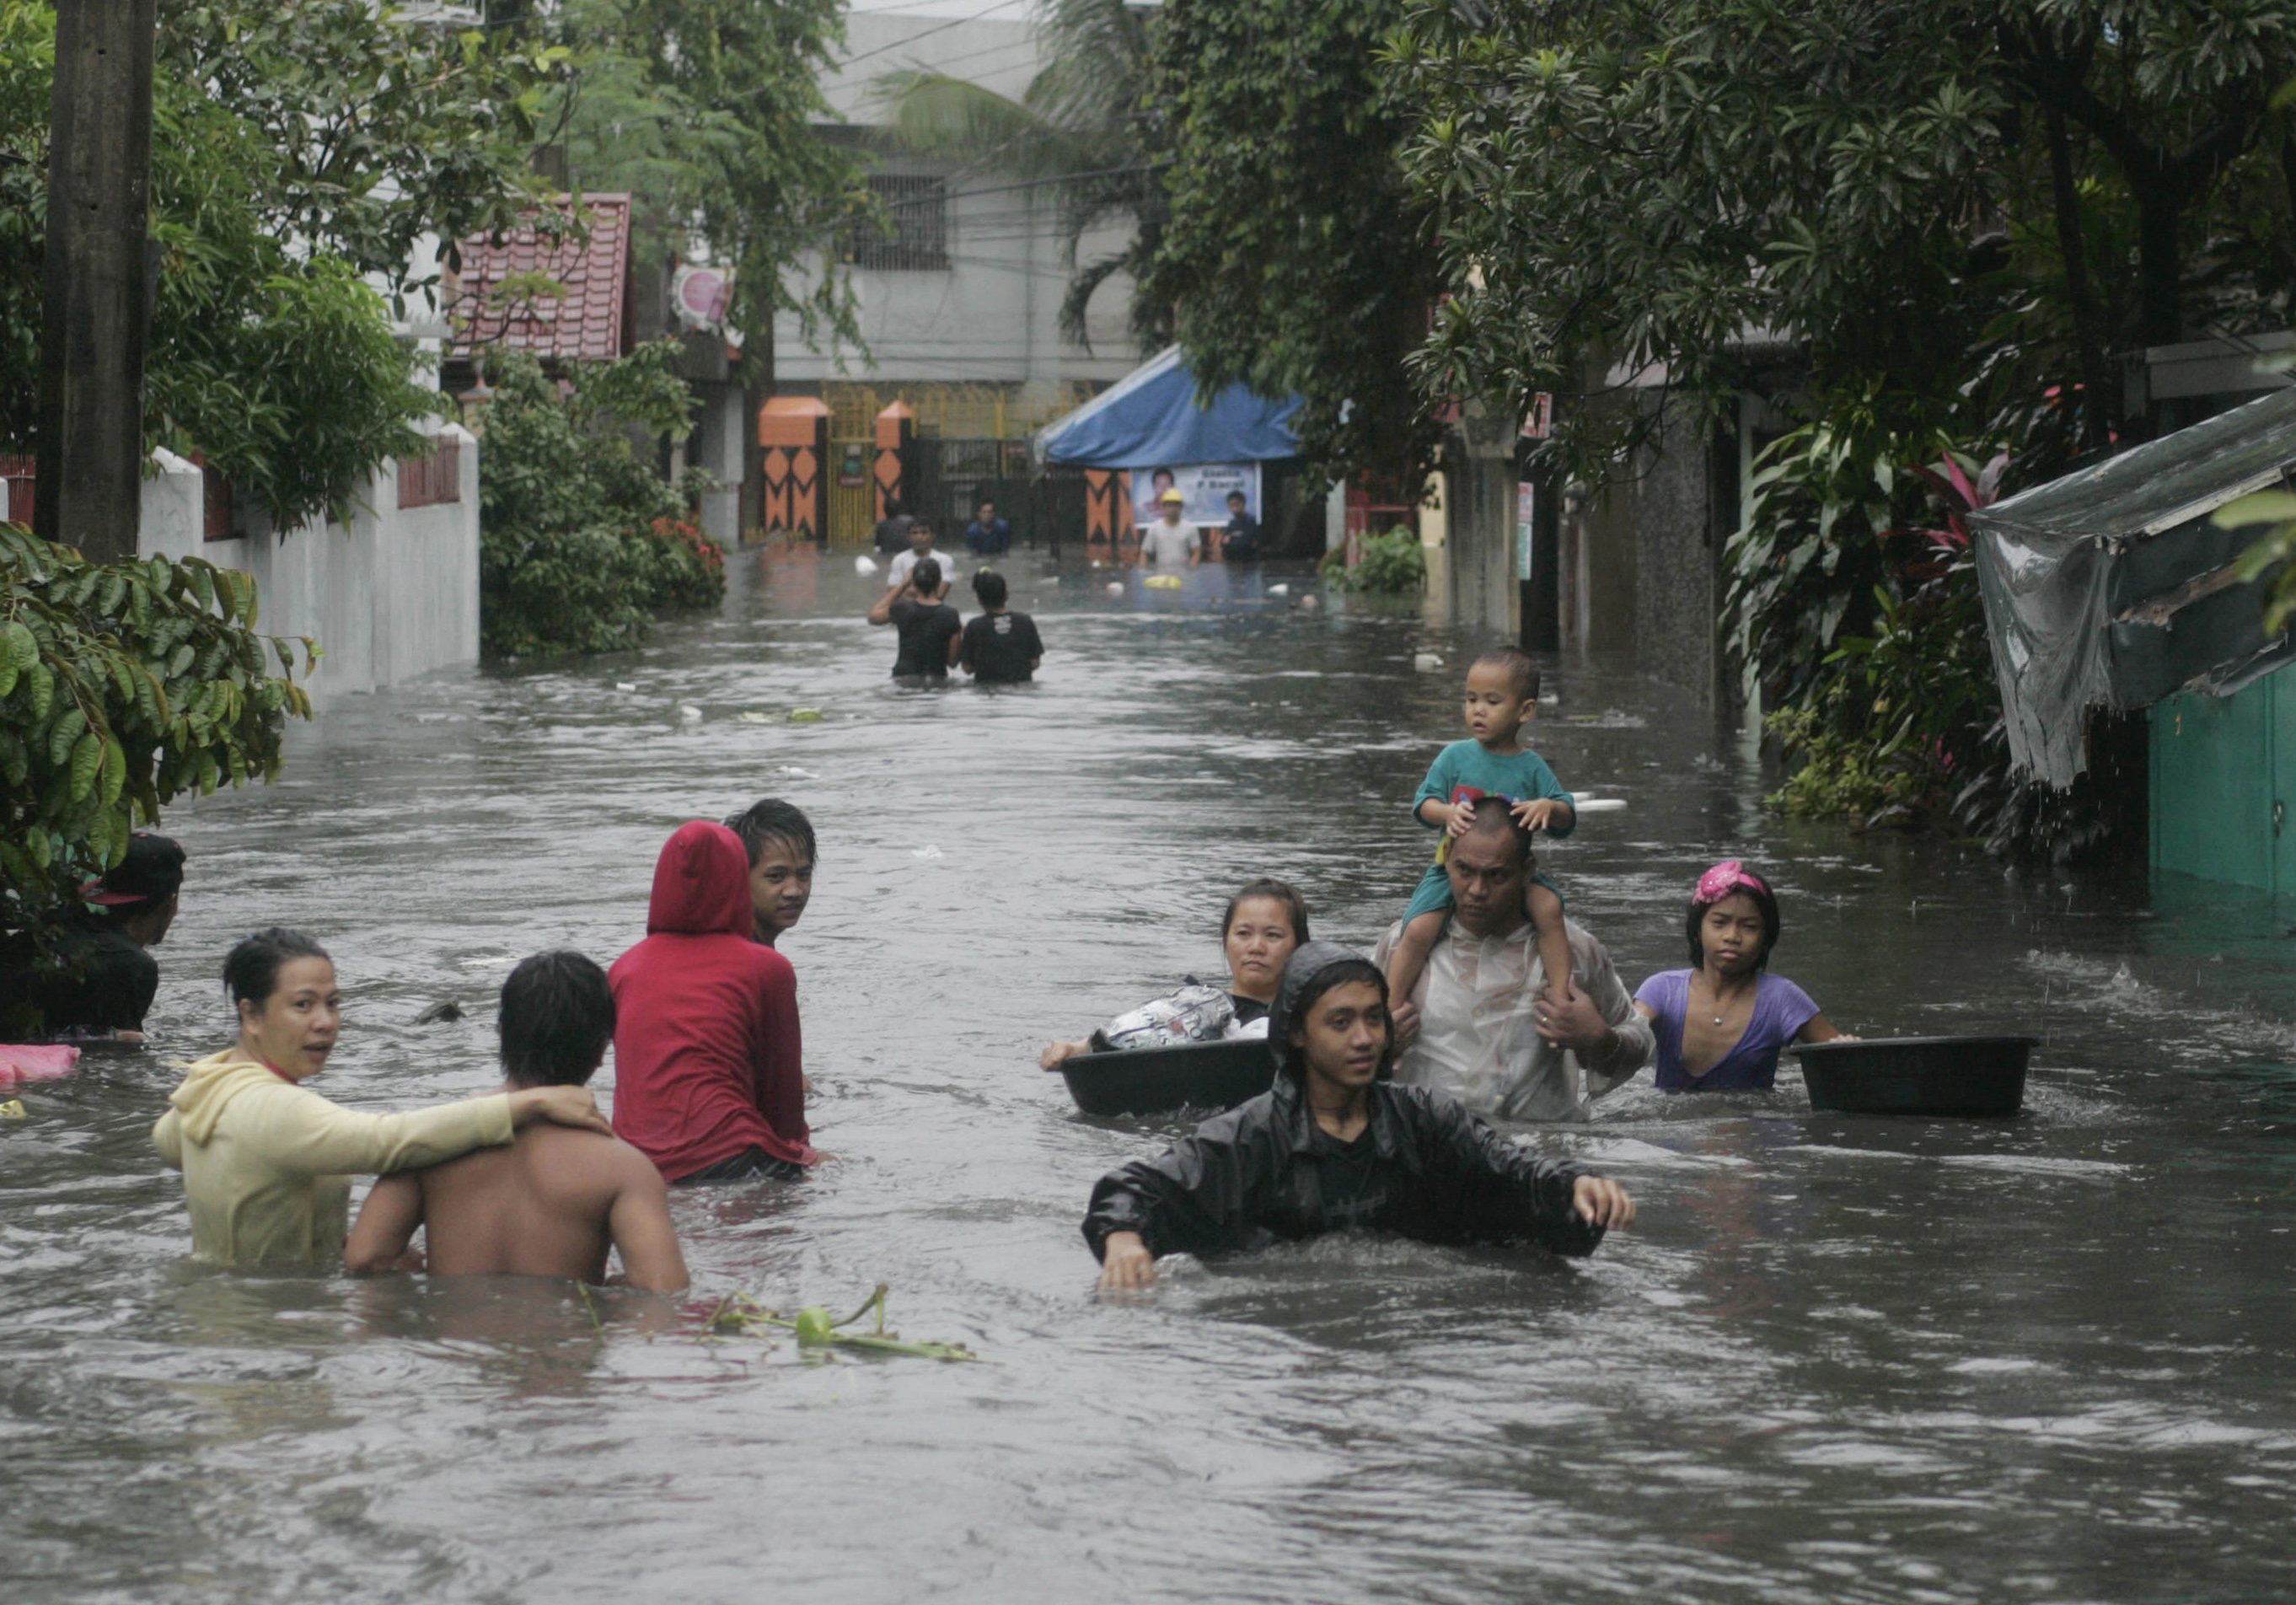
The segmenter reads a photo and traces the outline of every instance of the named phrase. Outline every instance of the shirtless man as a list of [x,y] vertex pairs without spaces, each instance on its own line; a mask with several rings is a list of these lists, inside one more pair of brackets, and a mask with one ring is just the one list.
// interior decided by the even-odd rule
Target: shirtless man
[[[527,1127],[510,1142],[425,1169],[385,1175],[374,1185],[345,1244],[345,1265],[354,1273],[422,1266],[406,1250],[417,1228],[424,1230],[430,1273],[536,1275],[604,1283],[609,1247],[619,1253],[626,1283],[650,1291],[677,1291],[689,1284],[660,1174],[643,1153],[618,1137],[570,1127]],[[580,954],[559,950],[529,957],[517,966],[503,988],[498,1025],[507,1090],[556,1085],[584,1085],[600,1066],[615,1026],[614,1004],[603,970]]]

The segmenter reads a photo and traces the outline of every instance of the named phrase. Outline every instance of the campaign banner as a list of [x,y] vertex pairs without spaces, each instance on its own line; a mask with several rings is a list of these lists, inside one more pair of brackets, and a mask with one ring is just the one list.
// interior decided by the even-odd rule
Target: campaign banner
[[1257,521],[1261,516],[1261,471],[1259,463],[1214,463],[1161,466],[1130,471],[1136,523],[1144,526],[1161,518],[1161,497],[1167,489],[1177,489],[1186,498],[1182,513],[1184,522],[1201,527],[1225,527],[1231,515],[1226,497],[1238,490],[1245,496],[1245,512]]

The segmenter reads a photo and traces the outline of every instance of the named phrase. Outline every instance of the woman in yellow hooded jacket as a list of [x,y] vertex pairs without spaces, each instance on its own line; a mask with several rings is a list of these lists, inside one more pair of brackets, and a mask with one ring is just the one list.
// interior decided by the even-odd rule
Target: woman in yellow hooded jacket
[[514,1128],[539,1119],[611,1133],[587,1090],[557,1085],[478,1098],[404,1114],[370,1115],[346,1110],[300,1085],[323,1070],[340,1028],[340,999],[332,960],[316,940],[293,930],[273,927],[242,939],[227,956],[223,979],[240,1019],[236,1044],[192,1064],[152,1134],[162,1159],[184,1172],[196,1258],[226,1265],[315,1267],[339,1265],[346,1232],[350,1175],[422,1167],[511,1140]]

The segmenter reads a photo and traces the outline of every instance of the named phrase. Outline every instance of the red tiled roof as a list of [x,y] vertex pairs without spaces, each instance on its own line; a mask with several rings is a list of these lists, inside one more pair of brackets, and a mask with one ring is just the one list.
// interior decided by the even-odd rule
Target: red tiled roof
[[[462,241],[459,286],[447,306],[456,323],[455,348],[463,351],[498,341],[545,359],[607,360],[625,354],[624,307],[630,246],[631,197],[627,193],[592,193],[582,198],[587,236],[549,242],[530,224],[505,237],[475,236]],[[563,296],[496,293],[506,278],[536,272],[546,275],[564,289]],[[561,212],[571,214],[573,197],[561,196],[556,204]]]

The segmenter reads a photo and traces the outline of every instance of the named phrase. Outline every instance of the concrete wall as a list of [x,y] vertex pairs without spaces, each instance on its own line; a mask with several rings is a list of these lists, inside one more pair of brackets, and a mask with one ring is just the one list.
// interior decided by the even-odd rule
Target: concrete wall
[[1450,621],[1461,626],[1488,630],[1514,641],[1520,635],[1520,584],[1515,544],[1517,503],[1516,427],[1513,422],[1470,405],[1445,447],[1444,488],[1446,561],[1444,581]]
[[476,439],[455,425],[439,431],[460,441],[460,501],[401,510],[394,465],[369,483],[348,527],[313,520],[282,540],[256,524],[246,536],[225,540],[204,540],[202,479],[198,467],[164,451],[158,454],[160,472],[144,482],[139,548],[144,555],[194,556],[253,575],[258,588],[258,628],[270,634],[312,636],[324,653],[308,687],[316,703],[343,692],[372,691],[435,669],[473,662],[479,655],[479,455]]

